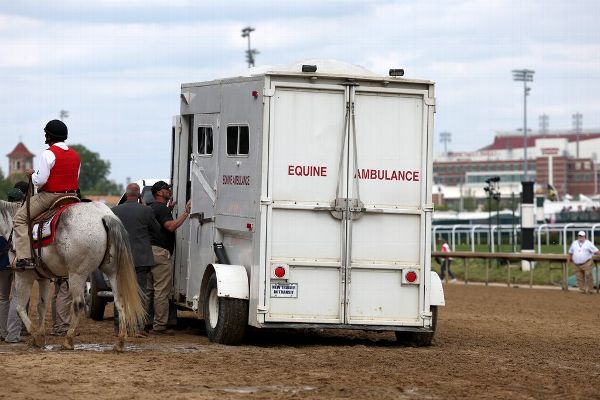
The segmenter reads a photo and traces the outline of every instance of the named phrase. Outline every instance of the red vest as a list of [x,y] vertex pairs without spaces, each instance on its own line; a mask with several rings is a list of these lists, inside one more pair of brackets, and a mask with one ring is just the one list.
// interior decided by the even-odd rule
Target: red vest
[[78,181],[78,177],[80,165],[80,159],[78,155],[70,146],[67,151],[57,146],[50,146],[49,149],[56,157],[54,165],[51,169],[49,177],[45,185],[39,191],[52,192],[73,191],[79,189]]

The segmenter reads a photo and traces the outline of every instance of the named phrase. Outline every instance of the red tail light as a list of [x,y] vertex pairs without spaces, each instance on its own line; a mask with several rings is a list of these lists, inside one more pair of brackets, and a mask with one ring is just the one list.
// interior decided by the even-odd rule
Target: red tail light
[[417,274],[413,271],[408,271],[405,276],[406,281],[410,283],[411,283],[415,282],[417,278]]
[[282,278],[284,277],[286,272],[284,267],[279,266],[275,268],[274,273],[277,278]]

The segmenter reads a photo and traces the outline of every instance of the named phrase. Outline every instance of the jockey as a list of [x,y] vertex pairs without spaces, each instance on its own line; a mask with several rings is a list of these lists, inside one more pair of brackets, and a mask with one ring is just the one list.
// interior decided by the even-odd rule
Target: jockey
[[[26,169],[26,174],[32,178],[32,182],[38,188],[38,193],[30,198],[30,217],[33,219],[51,207],[54,202],[62,197],[67,193],[75,194],[79,188],[78,180],[80,168],[80,159],[77,153],[63,142],[68,138],[68,128],[61,120],[53,120],[48,122],[45,128],[45,143],[50,146],[41,154],[38,171]],[[26,268],[34,265],[31,254],[30,236],[28,232],[27,207],[25,203],[14,216],[14,232],[16,248],[17,268]]]

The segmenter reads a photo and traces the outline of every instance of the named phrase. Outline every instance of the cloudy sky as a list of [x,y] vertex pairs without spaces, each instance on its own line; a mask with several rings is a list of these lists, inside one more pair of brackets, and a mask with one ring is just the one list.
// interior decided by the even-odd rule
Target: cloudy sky
[[[496,131],[513,130],[522,126],[522,85],[512,81],[511,69],[528,68],[536,71],[529,103],[529,125],[536,130],[540,113],[550,115],[550,129],[571,129],[571,114],[582,112],[584,129],[600,128],[600,2],[596,0],[506,0],[288,1],[108,0],[81,1],[77,0],[33,1],[0,1],[0,153],[4,156],[21,138],[35,154],[43,149],[43,126],[63,109],[68,110],[69,142],[83,144],[112,162],[111,178],[123,183],[128,178],[169,176],[171,116],[178,114],[180,84],[236,75],[245,70],[245,39],[240,37],[240,29],[249,24],[257,28],[252,37],[253,47],[258,48],[257,65],[289,64],[305,58],[336,59],[361,65],[383,75],[391,67],[405,67],[407,77],[434,79],[437,87],[436,149],[441,150],[437,135],[444,130],[452,133],[451,150],[474,150],[490,143]],[[7,172],[7,159],[3,157],[0,167]]]

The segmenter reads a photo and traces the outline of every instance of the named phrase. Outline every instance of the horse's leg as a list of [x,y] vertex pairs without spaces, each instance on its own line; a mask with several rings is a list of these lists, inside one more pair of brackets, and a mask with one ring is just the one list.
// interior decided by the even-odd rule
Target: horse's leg
[[118,335],[113,347],[114,351],[118,352],[122,352],[124,348],[125,339],[127,331],[124,319],[125,314],[123,308],[122,301],[119,293],[119,289],[117,279],[117,265],[113,262],[104,265],[100,268],[107,276],[110,282],[114,300],[113,305],[118,311],[119,325]]
[[81,316],[84,310],[85,305],[84,294],[84,288],[86,277],[76,274],[69,274],[69,289],[71,294],[72,300],[70,327],[65,337],[63,344],[63,349],[72,350],[74,349],[73,339],[76,334],[76,330],[79,324]]
[[50,280],[46,279],[38,279],[39,299],[37,307],[39,327],[37,333],[38,337],[40,337],[45,341],[45,330],[46,312],[48,303],[49,293]]
[[34,323],[29,317],[27,313],[27,304],[30,298],[31,290],[33,282],[35,279],[35,272],[32,270],[27,270],[25,271],[19,271],[16,273],[15,284],[15,294],[17,297],[17,305],[16,310],[27,330],[32,336],[32,344],[38,347],[43,345],[44,343],[40,342],[40,338],[36,336],[37,334],[37,328]]

